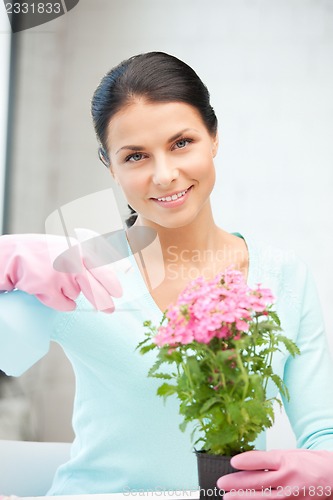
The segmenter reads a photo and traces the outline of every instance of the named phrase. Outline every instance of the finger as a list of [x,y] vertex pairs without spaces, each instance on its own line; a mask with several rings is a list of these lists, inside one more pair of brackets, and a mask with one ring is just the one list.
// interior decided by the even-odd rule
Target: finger
[[257,450],[253,450],[239,454],[231,458],[231,465],[237,469],[242,470],[246,470],[250,471],[257,470],[278,470],[281,465],[281,453],[277,450],[263,451]]
[[[275,489],[267,488],[261,488],[258,490],[247,488],[248,489],[237,488],[230,492],[225,493],[223,497],[224,500],[242,499],[249,500],[266,500],[264,499],[275,500],[284,499],[288,497],[288,494],[284,494],[283,491]],[[289,494],[289,500],[290,500],[290,492]]]
[[84,295],[88,300],[92,304],[96,310],[108,312],[113,312],[115,308],[112,298],[105,288],[98,282],[90,272],[86,270],[84,274],[77,276],[76,279]]
[[264,488],[276,488],[282,484],[283,484],[283,479],[284,473],[280,471],[240,471],[222,477],[218,479],[217,484],[218,488],[228,491],[236,489],[251,489],[256,490]]
[[249,500],[263,500],[263,498],[260,491],[248,492],[243,491],[245,490],[239,489],[238,490],[234,490],[230,492],[224,494],[223,499],[224,500],[242,499]]
[[69,298],[64,295],[59,295],[56,297],[53,295],[47,295],[40,293],[35,294],[35,295],[41,303],[53,309],[64,312],[69,312],[75,310],[76,306],[76,302]]
[[69,238],[51,235],[47,235],[46,243],[48,252],[53,268],[58,272],[71,274],[80,273],[83,266],[81,258],[80,247],[77,240],[73,238]]
[[[80,243],[80,250],[83,258],[88,269],[103,266],[107,264],[122,262],[128,255],[128,247],[126,244],[126,237],[124,231],[115,231],[114,233],[104,234],[100,234],[87,228],[76,228],[75,232]],[[128,259],[126,259],[126,265],[119,266],[123,268],[131,266]],[[123,234],[122,239],[119,233]]]
[[95,279],[97,283],[98,282],[100,286],[104,288],[106,292],[114,297],[118,298],[123,295],[123,290],[119,280],[110,265],[108,265],[88,270],[89,272]]
[[117,269],[127,272],[132,267],[128,259],[123,263],[124,256],[119,254],[118,249],[108,240],[103,236],[90,229],[84,228],[76,228],[75,232],[80,242],[80,251],[82,255],[82,259],[85,267],[107,292],[114,297],[121,297],[123,293],[121,285],[114,271],[114,267],[118,265]]

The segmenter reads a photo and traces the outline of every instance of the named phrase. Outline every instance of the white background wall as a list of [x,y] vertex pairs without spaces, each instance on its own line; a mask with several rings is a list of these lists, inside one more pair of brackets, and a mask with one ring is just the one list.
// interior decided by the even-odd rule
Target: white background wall
[[[89,114],[90,98],[102,75],[121,60],[137,53],[156,50],[172,53],[192,65],[210,89],[212,102],[220,121],[220,151],[216,160],[217,182],[212,201],[217,222],[228,231],[237,230],[285,248],[294,249],[310,265],[317,281],[326,321],[330,345],[333,350],[333,318],[331,313],[333,297],[331,258],[333,247],[332,225],[333,147],[333,2],[328,0],[172,0],[80,0],[78,6],[65,16],[39,28],[17,35],[20,49],[16,88],[15,134],[10,213],[11,232],[43,231],[45,218],[61,204],[112,185],[110,177],[97,160],[95,140]],[[37,380],[41,390],[37,393],[27,389],[41,417],[40,438],[57,440],[70,435],[69,419],[73,385],[71,372],[60,353],[54,351],[27,376]],[[65,404],[60,416],[54,401],[55,393]],[[286,445],[280,439],[271,443]],[[56,423],[52,427],[52,414]]]
[[7,112],[8,102],[9,80],[10,50],[10,33],[8,33],[8,21],[4,16],[0,15],[0,72],[1,76],[0,81],[0,104],[1,102],[0,111],[0,234],[2,233],[3,213],[4,205],[5,173],[6,147],[7,137]]

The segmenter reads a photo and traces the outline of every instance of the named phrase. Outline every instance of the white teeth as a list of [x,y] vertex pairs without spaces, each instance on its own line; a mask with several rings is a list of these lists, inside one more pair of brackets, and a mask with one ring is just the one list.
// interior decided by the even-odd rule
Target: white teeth
[[175,200],[183,196],[188,191],[186,190],[177,194],[173,194],[175,195],[159,198],[158,197],[158,201],[167,201],[167,202]]

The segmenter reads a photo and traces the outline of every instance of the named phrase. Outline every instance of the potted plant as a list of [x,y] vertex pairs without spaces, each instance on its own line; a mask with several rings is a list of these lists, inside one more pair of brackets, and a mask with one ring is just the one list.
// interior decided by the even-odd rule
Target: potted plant
[[193,441],[195,447],[201,446],[196,452],[198,463],[200,498],[212,497],[206,488],[212,488],[220,499],[222,493],[216,490],[216,480],[224,474],[234,471],[230,464],[230,458],[234,455],[254,448],[253,442],[260,433],[274,423],[273,402],[283,403],[277,398],[267,398],[267,384],[272,381],[282,395],[288,398],[288,390],[283,381],[272,369],[272,359],[275,352],[283,348],[293,356],[300,353],[296,344],[282,334],[279,317],[273,308],[274,297],[271,291],[259,284],[252,288],[247,285],[241,272],[230,268],[207,282],[202,276],[188,284],[175,303],[170,305],[163,315],[160,325],[155,326],[148,320],[143,324],[147,329],[144,340],[137,346],[142,354],[152,350],[157,350],[157,357],[147,376],[163,380],[156,393],[164,398],[176,395],[180,401],[179,412],[184,417],[180,427],[183,432],[189,422],[194,423]]

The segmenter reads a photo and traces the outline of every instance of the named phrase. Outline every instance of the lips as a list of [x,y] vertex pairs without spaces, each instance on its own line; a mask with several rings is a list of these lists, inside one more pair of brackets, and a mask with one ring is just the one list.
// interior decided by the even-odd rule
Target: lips
[[174,192],[157,198],[152,198],[152,199],[160,201],[167,202],[174,201],[180,198],[186,194],[186,192],[193,186],[191,186],[186,189],[181,191]]

